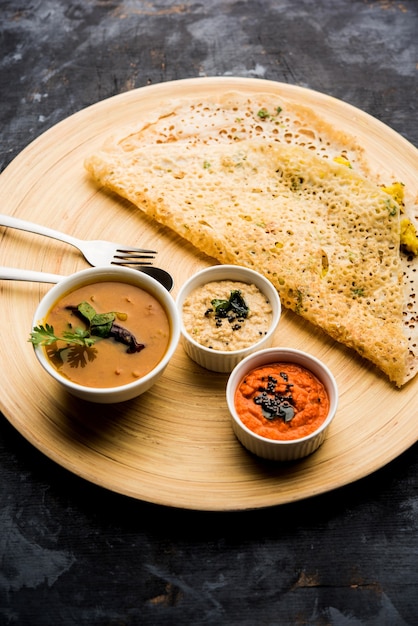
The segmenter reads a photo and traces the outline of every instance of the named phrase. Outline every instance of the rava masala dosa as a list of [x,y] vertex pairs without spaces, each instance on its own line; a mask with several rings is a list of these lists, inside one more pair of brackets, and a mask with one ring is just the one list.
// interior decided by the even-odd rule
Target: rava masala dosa
[[[400,225],[404,208],[399,200],[365,176],[367,166],[362,151],[351,138],[335,132],[306,109],[287,105],[261,107],[262,97],[258,96],[249,113],[232,106],[233,97],[230,93],[223,103],[207,107],[214,114],[209,125],[207,108],[201,106],[204,113],[199,129],[199,110],[194,109],[190,116],[165,113],[152,124],[108,143],[86,160],[86,167],[96,181],[131,201],[145,213],[167,226],[207,254],[221,262],[248,266],[266,275],[277,288],[284,306],[321,328],[337,341],[353,349],[373,363],[398,386],[402,386],[418,372],[418,361],[415,346],[415,324],[411,323],[416,307],[407,277],[411,259],[400,250]],[[222,127],[222,120],[227,120],[231,128]],[[242,103],[244,96],[236,97]]]

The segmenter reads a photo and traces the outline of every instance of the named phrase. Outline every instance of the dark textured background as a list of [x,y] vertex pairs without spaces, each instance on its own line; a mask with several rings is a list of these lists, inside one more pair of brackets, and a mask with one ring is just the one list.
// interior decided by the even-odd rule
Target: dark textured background
[[[173,510],[131,500],[103,490],[80,479],[52,463],[30,445],[1,416],[0,423],[0,625],[37,626],[130,626],[138,624],[255,625],[415,626],[418,622],[418,445],[375,474],[345,488],[308,501],[259,511],[221,514]],[[99,100],[143,85],[196,76],[243,76],[264,78],[308,87],[337,97],[371,113],[418,147],[418,2],[381,0],[217,0],[173,2],[37,0],[30,2],[0,0],[0,170],[4,168],[27,144],[57,122]]]

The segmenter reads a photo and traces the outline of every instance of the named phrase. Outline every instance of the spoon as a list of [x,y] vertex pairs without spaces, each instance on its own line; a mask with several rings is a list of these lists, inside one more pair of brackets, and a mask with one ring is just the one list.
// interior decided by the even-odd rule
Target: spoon
[[170,292],[173,286],[174,282],[173,277],[165,270],[161,268],[152,266],[143,266],[136,268],[140,271],[150,276],[159,282]]
[[[38,282],[57,283],[65,277],[60,275],[30,270],[5,267],[6,266],[0,266],[0,279],[28,281]],[[160,268],[152,266],[144,266],[138,268],[138,271],[145,273],[153,278],[163,285],[170,292],[174,283],[172,276],[166,271]]]

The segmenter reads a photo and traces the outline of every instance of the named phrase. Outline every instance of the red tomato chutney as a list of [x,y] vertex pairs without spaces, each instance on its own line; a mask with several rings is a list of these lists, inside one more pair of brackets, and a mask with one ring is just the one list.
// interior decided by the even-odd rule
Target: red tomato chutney
[[314,374],[307,369],[294,363],[278,362],[256,368],[248,373],[237,387],[234,400],[237,413],[245,426],[260,436],[275,440],[290,440],[299,439],[312,433],[325,421],[329,410],[329,398],[324,386]]

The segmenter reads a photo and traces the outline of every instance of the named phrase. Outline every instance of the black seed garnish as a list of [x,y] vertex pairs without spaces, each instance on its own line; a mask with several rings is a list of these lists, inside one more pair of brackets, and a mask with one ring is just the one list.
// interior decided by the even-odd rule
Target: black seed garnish
[[[269,375],[267,379],[263,378],[262,383],[266,382],[265,386],[261,385],[258,390],[259,392],[254,398],[254,403],[260,406],[264,417],[269,420],[280,418],[289,423],[293,418],[295,414],[294,402],[291,392],[293,385],[291,384],[286,385],[285,393],[281,393],[276,390],[277,380],[273,376]],[[288,377],[283,371],[279,374],[287,383]]]
[[[211,301],[213,308],[208,308],[204,315],[207,317],[214,313],[215,321],[217,327],[220,327],[224,318],[232,325],[236,324],[236,322],[243,323],[248,315],[249,309],[239,290],[232,290],[228,300],[219,299],[215,299]],[[232,330],[239,330],[237,327]]]

